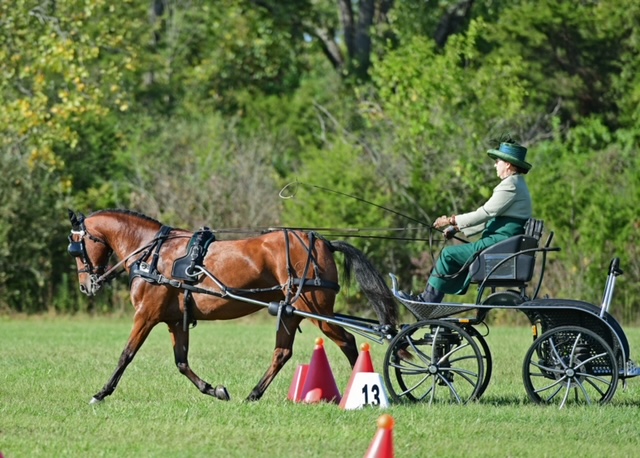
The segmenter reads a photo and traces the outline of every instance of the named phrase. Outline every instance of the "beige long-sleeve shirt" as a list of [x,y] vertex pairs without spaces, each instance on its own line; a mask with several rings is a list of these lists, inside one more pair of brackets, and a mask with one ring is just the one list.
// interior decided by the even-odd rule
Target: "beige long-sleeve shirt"
[[521,219],[527,219],[532,217],[532,200],[523,174],[517,174],[505,178],[494,188],[493,193],[489,200],[475,211],[470,212],[458,215],[455,218],[457,227],[467,236],[476,235],[484,230],[488,221],[499,216]]

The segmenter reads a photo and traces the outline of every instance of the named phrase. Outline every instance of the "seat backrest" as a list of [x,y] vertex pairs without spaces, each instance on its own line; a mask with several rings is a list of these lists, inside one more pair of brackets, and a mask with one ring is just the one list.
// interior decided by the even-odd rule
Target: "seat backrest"
[[544,227],[544,221],[535,219],[530,217],[525,224],[525,235],[533,237],[540,241]]
[[544,226],[543,221],[530,218],[525,225],[525,234],[511,237],[489,247],[481,252],[471,265],[469,270],[472,283],[484,283],[488,286],[520,286],[529,281],[533,276],[535,265],[535,251],[530,251],[516,256],[512,256],[521,251],[534,249],[538,247]]

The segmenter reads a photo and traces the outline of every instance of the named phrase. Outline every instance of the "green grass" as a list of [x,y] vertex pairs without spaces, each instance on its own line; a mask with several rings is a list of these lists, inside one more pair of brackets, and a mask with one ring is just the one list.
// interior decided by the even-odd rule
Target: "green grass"
[[[310,323],[304,323],[295,345],[296,353],[258,403],[242,402],[270,364],[275,322],[271,318],[199,324],[192,332],[190,360],[193,370],[210,383],[227,385],[233,400],[225,403],[203,395],[174,367],[169,335],[164,326],[157,327],[126,372],[114,394],[96,407],[87,403],[111,376],[132,324],[129,319],[103,318],[0,318],[0,450],[6,458],[84,456],[287,457],[363,457],[376,432],[376,419],[384,412],[373,408],[346,412],[331,404],[309,405],[290,403],[286,398],[296,366],[309,362],[318,332]],[[394,441],[396,457],[459,456],[636,456],[640,447],[640,380],[630,380],[627,391],[619,387],[612,402],[605,406],[573,407],[561,410],[531,404],[526,397],[521,377],[522,360],[531,340],[528,327],[493,327],[488,339],[494,358],[494,372],[490,386],[480,402],[462,406],[393,405],[385,411],[395,417]],[[327,342],[326,351],[339,387],[343,391],[351,372],[346,360],[334,344]],[[374,368],[381,373],[385,347],[371,343]],[[633,350],[640,351],[640,328],[626,329]]]

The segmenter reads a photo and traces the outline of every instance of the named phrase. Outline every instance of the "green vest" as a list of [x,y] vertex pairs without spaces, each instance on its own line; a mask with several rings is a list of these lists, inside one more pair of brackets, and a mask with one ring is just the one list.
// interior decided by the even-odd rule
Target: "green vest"
[[499,216],[488,221],[485,229],[482,234],[482,238],[497,234],[509,237],[522,234],[524,233],[524,227],[528,219],[522,219],[510,217]]

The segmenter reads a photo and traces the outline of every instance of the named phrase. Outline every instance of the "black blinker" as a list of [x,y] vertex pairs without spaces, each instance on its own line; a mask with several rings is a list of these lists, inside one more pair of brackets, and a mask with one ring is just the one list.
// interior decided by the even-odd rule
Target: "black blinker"
[[76,257],[82,257],[84,254],[84,249],[82,241],[73,241],[70,235],[69,238],[68,252],[71,256]]

